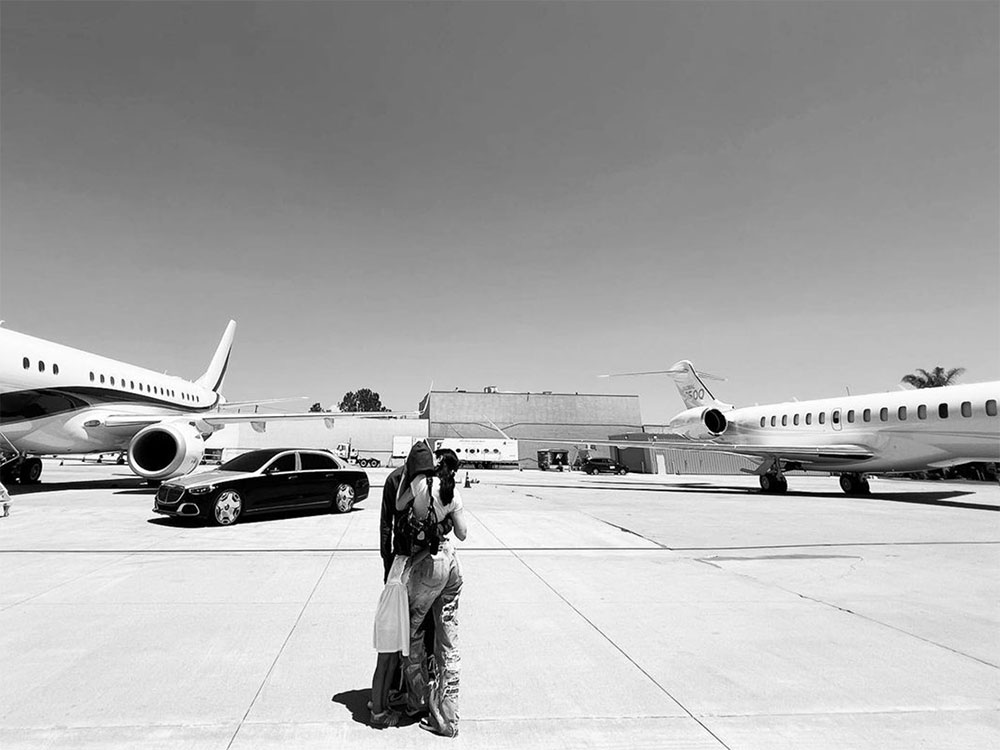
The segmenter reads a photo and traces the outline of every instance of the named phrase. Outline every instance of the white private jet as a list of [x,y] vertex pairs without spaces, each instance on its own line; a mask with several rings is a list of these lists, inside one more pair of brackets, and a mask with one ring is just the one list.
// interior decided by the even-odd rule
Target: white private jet
[[246,414],[221,412],[220,408],[269,402],[227,402],[219,392],[228,366],[236,325],[230,320],[207,370],[193,382],[5,329],[0,320],[0,466],[5,480],[15,478],[24,483],[38,482],[43,467],[38,454],[76,454],[127,451],[129,467],[138,475],[153,482],[188,473],[198,466],[204,454],[206,437],[232,422],[250,422],[261,431],[268,421],[324,419],[329,428],[337,416],[385,417],[401,416],[391,412],[276,414]]
[[682,359],[666,371],[620,374],[625,375],[668,374],[674,381],[687,408],[669,421],[666,432],[640,441],[601,443],[621,447],[661,447],[675,450],[712,451],[748,457],[757,461],[756,472],[763,492],[782,493],[788,490],[784,472],[795,469],[839,473],[841,487],[847,494],[869,494],[867,475],[897,473],[939,468],[974,461],[1000,461],[1000,421],[997,410],[1000,381],[781,403],[738,408],[717,400],[702,379],[719,379],[696,371],[690,362]]

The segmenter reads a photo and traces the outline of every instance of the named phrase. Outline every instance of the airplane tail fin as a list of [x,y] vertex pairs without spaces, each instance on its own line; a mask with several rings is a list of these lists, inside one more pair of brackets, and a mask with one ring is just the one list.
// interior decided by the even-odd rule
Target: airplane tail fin
[[710,406],[726,410],[734,409],[732,405],[719,401],[705,384],[703,379],[725,381],[722,377],[703,372],[696,371],[689,360],[680,360],[667,370],[626,373],[599,376],[610,377],[640,375],[663,374],[669,375],[674,381],[687,409],[705,406]]
[[220,389],[227,370],[236,328],[236,321],[230,320],[220,341],[207,370],[194,382],[198,385],[216,392]]
[[681,397],[687,409],[704,406],[713,406],[719,408],[732,409],[733,406],[719,401],[705,384],[704,379],[721,381],[725,379],[708,373],[696,371],[691,362],[687,360],[680,360],[665,372],[673,379]]

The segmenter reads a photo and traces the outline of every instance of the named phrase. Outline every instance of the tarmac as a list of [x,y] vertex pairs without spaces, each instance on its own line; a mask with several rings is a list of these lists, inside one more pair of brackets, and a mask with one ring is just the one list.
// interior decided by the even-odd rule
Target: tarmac
[[42,486],[12,487],[11,516],[0,519],[0,749],[17,748],[234,748],[671,748],[753,750],[876,748],[890,750],[1000,748],[1000,489],[996,484],[873,479],[871,498],[847,497],[834,478],[790,475],[787,496],[762,495],[753,476],[600,476],[532,471],[470,471],[477,483],[462,491],[471,524],[468,539],[458,545],[465,580],[460,609],[461,684],[459,737],[439,738],[410,725],[381,730],[368,727],[367,703],[373,669],[372,618],[382,583],[378,544],[379,496],[387,469],[369,470],[374,495],[349,514],[274,515],[224,528],[196,527],[151,513],[153,494],[123,467],[46,461]]

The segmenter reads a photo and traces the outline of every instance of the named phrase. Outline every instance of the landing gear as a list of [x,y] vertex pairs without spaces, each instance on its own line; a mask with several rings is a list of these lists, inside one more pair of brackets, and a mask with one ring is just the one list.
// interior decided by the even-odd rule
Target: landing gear
[[759,480],[761,489],[764,493],[771,494],[783,494],[787,491],[788,487],[786,478],[780,474],[771,472],[760,475]]
[[859,496],[866,496],[870,495],[870,486],[867,478],[860,474],[850,473],[845,473],[840,475],[839,481],[841,489],[848,495]]
[[2,481],[9,483],[16,481],[23,485],[32,484],[38,484],[42,470],[42,462],[40,458],[34,457],[26,457],[22,455],[9,456],[3,463],[1,473]]

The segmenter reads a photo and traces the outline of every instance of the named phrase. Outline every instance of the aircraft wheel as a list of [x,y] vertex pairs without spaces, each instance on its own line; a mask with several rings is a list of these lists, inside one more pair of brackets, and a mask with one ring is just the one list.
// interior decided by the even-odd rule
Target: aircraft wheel
[[774,491],[778,494],[782,494],[786,493],[788,489],[788,485],[786,477],[781,476],[776,478],[775,488]]
[[355,491],[353,486],[346,483],[341,483],[337,488],[333,504],[338,513],[348,513],[353,509],[355,501]]
[[223,490],[217,497],[214,502],[212,508],[212,518],[215,524],[223,526],[235,524],[242,512],[242,499],[238,492],[234,490]]
[[775,492],[775,486],[777,482],[777,476],[773,474],[763,474],[759,476],[759,482],[761,489],[764,493],[771,493]]
[[39,482],[42,469],[42,462],[40,458],[32,457],[24,460],[20,466],[19,475],[21,484],[35,484]]

